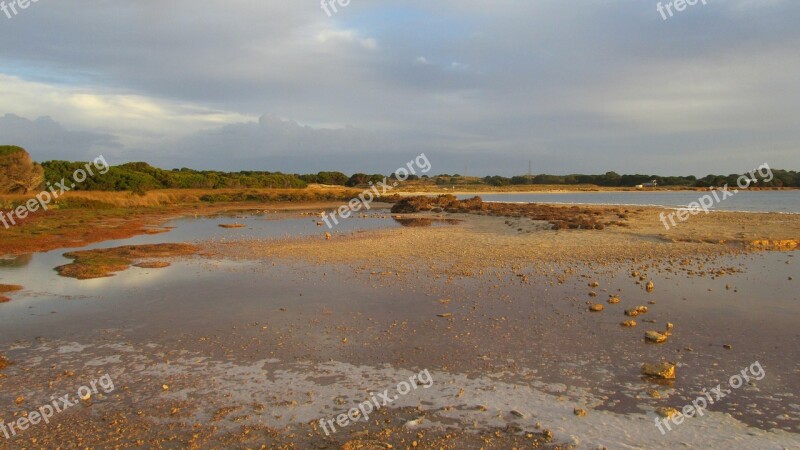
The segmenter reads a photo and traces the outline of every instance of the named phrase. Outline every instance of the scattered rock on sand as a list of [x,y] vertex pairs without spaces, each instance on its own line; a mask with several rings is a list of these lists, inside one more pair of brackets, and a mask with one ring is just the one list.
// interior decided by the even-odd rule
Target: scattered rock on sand
[[0,371],[4,370],[6,368],[12,364],[8,359],[1,355],[0,356]]
[[800,241],[793,239],[787,240],[757,240],[751,242],[751,246],[755,247],[758,250],[763,250],[786,251],[794,250],[800,246]]
[[373,440],[358,439],[354,439],[344,443],[341,447],[342,450],[381,450],[389,448],[386,445],[379,441]]
[[646,363],[643,365],[641,370],[643,375],[654,378],[669,380],[674,380],[676,377],[676,366],[674,363],[666,362],[662,362],[657,364]]

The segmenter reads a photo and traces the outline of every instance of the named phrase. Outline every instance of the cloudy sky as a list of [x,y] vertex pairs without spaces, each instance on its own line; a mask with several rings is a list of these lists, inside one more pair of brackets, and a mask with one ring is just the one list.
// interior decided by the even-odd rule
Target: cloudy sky
[[302,173],[330,170],[388,173],[425,151],[437,173],[522,175],[531,159],[536,173],[603,173],[607,171],[668,174],[740,173],[767,162],[772,166],[800,170],[800,4],[795,0],[707,0],[663,20],[655,0],[404,0],[352,0],[329,18],[318,0],[227,0],[223,2],[128,0],[39,0],[10,18],[0,14],[0,143],[24,145],[36,160],[87,160],[102,153],[111,164],[142,160],[166,168],[277,170]]

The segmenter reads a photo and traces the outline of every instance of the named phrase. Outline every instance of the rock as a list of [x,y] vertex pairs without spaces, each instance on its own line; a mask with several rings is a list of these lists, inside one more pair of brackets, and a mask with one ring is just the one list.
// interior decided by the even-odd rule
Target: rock
[[452,316],[452,314],[450,313],[444,313],[440,314],[437,314],[437,317],[444,318],[448,318]]
[[586,410],[579,408],[575,407],[573,411],[574,415],[581,417],[586,416],[587,414]]
[[230,229],[235,228],[243,228],[246,226],[243,224],[237,223],[234,223],[230,224],[220,224],[217,226],[224,228]]
[[589,309],[593,312],[600,312],[604,310],[604,305],[600,304],[592,304]]
[[332,237],[331,233],[325,233],[325,236],[326,240],[330,240]]
[[659,407],[656,409],[656,413],[662,417],[669,418],[670,418],[678,414],[678,412],[675,408],[669,407]]
[[637,326],[637,322],[634,320],[627,320],[629,321],[625,321],[620,324],[623,327],[635,327]]
[[655,331],[651,330],[645,333],[645,339],[650,342],[657,343],[663,343],[668,339],[668,335]]
[[510,413],[515,416],[520,418],[524,418],[525,416],[524,414],[516,410],[511,410]]
[[800,245],[800,241],[793,239],[788,240],[760,240],[752,241],[751,245],[759,250],[789,251],[798,248]]
[[167,262],[163,261],[151,261],[147,262],[142,262],[134,265],[134,267],[149,269],[156,269],[169,267],[171,264]]
[[733,348],[732,345],[728,344],[725,344],[724,346],[723,344],[723,348],[730,350]]
[[648,308],[645,306],[636,306],[638,307],[626,310],[625,311],[625,315],[631,317],[636,317],[641,314],[644,314],[648,312]]
[[616,304],[621,302],[619,301],[621,301],[619,297],[615,295],[613,295],[608,299],[608,303],[611,304]]
[[654,290],[654,284],[652,280],[647,282],[646,288],[647,292],[653,292]]
[[589,283],[589,287],[590,287],[594,288],[599,287],[599,283],[596,281],[594,281]]
[[414,429],[418,427],[422,424],[423,420],[423,418],[419,418],[413,420],[407,421],[404,425],[405,428]]
[[654,378],[669,380],[674,380],[676,377],[676,366],[674,363],[664,362],[656,364],[647,363],[643,364],[641,371],[643,375]]
[[596,297],[597,295],[597,293],[593,291],[589,293],[589,296],[592,297]]

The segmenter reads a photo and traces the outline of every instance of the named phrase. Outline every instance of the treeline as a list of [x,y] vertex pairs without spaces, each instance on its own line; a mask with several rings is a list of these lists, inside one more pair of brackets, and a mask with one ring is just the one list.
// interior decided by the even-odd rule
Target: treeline
[[[320,172],[316,174],[299,175],[299,178],[308,183],[313,183],[331,185],[339,185],[348,187],[365,186],[371,183],[376,184],[383,181],[386,178],[395,179],[394,173],[388,176],[378,174],[371,174],[357,173],[349,177],[341,172]],[[405,181],[415,181],[421,178],[415,175],[409,175]]]
[[[315,174],[286,174],[279,172],[253,171],[232,172],[210,171],[199,171],[185,168],[168,170],[153,167],[146,163],[136,162],[112,167],[102,176],[89,177],[85,182],[76,186],[76,190],[127,191],[142,192],[155,189],[180,189],[259,188],[303,188],[310,184],[319,184],[350,187],[361,187],[382,182],[387,175],[357,173],[349,176],[341,172],[326,171]],[[742,174],[718,175],[708,175],[702,178],[692,176],[622,175],[612,172],[600,175],[573,174],[569,175],[555,175],[515,176],[511,177],[491,176],[480,178],[445,174],[419,177],[412,175],[406,181],[420,181],[443,186],[450,185],[483,184],[493,186],[529,185],[593,185],[609,187],[632,187],[654,181],[660,186],[721,187],[726,184],[733,186]],[[86,163],[59,161],[42,162],[46,180],[58,180],[71,177],[75,170],[83,167]],[[759,175],[759,187],[800,187],[800,172],[774,169],[772,181],[767,181]],[[395,179],[393,173],[387,178]]]
[[[74,190],[119,191],[131,191],[140,193],[156,189],[191,189],[248,188],[304,188],[308,184],[296,175],[286,174],[278,172],[251,171],[233,172],[209,171],[198,171],[186,168],[169,170],[157,168],[141,161],[110,167],[107,173],[87,178],[84,182],[76,185]],[[42,163],[47,180],[71,179],[76,170],[84,168],[85,162],[49,161]]]
[[[545,175],[504,177],[498,176],[488,176],[481,179],[484,184],[495,186],[520,185],[576,185],[583,184],[613,187],[632,187],[654,181],[660,186],[721,187],[727,184],[731,186],[736,185],[737,179],[743,174],[717,175],[708,175],[699,179],[694,176],[683,176],[633,175],[621,175],[614,172],[608,172],[602,175],[585,175],[581,174],[565,175]],[[765,187],[800,187],[800,172],[781,170],[772,170],[773,179],[768,181],[756,172],[756,176],[759,180],[758,186]],[[437,184],[451,184],[458,179],[448,175],[441,175],[436,177]]]

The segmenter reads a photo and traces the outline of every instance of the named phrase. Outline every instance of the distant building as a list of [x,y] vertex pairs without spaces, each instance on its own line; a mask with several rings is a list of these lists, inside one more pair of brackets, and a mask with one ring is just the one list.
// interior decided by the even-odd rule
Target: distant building
[[636,188],[639,189],[649,188],[658,186],[658,184],[657,180],[652,180],[651,182],[638,185],[636,185]]

